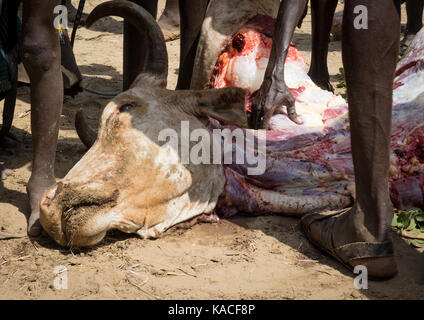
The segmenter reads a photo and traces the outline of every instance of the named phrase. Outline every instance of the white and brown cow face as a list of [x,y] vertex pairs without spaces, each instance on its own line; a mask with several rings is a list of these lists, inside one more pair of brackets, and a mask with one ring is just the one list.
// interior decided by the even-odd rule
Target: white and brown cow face
[[[106,106],[101,119],[98,138],[92,147],[67,175],[64,179],[47,191],[42,199],[40,220],[43,227],[56,242],[64,246],[91,246],[102,240],[108,230],[117,229],[126,232],[135,232],[144,237],[155,237],[171,226],[201,214],[212,212],[225,182],[221,165],[213,164],[183,164],[178,151],[159,138],[162,131],[172,129],[181,137],[181,121],[188,121],[190,130],[207,129],[199,119],[210,116],[229,123],[245,123],[246,119],[243,105],[245,96],[244,90],[234,88],[218,89],[203,91],[171,91],[161,88],[163,83],[148,75],[141,75],[131,89],[119,95]],[[190,141],[190,147],[196,143]]]

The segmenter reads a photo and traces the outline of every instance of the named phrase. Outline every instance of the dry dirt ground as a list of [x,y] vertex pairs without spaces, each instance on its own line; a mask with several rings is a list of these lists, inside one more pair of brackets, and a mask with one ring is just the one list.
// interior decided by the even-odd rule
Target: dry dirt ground
[[[109,234],[100,245],[90,249],[72,251],[58,246],[46,236],[32,239],[25,238],[0,241],[0,299],[254,299],[399,299],[424,298],[424,254],[410,246],[407,241],[394,235],[394,242],[400,274],[394,279],[384,282],[369,282],[369,289],[359,291],[354,288],[353,277],[341,266],[312,247],[301,233],[298,220],[280,216],[263,216],[257,218],[239,217],[214,224],[199,224],[188,230],[171,230],[158,240],[141,240],[137,236],[114,232]],[[31,172],[31,142],[29,88],[20,88],[18,98],[13,131],[22,141],[18,148],[0,148],[0,164],[13,171],[0,183],[0,232],[25,233],[28,208],[25,186]],[[76,39],[75,53],[86,83],[91,88],[114,91],[119,90],[122,80],[122,20],[108,17],[89,30],[81,28]],[[56,178],[61,179],[86,151],[74,130],[73,121],[76,111],[82,107],[87,111],[92,127],[96,125],[102,109],[109,100],[83,92],[75,98],[66,98],[62,114],[56,165]],[[339,73],[341,63],[340,42],[331,42],[330,46],[329,63],[333,86],[342,79]],[[310,55],[310,15],[308,15],[301,30],[297,30],[294,42],[309,61]],[[169,88],[175,87],[178,70],[179,40],[167,43],[170,61],[169,72]],[[54,269],[61,265],[67,269],[67,289],[57,290],[54,285],[55,276]],[[86,12],[90,10],[102,0],[87,1]]]

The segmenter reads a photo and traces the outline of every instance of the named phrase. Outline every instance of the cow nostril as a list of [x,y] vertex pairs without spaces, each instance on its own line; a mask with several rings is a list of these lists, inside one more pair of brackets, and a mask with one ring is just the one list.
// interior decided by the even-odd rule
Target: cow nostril
[[119,109],[120,112],[124,112],[129,110],[135,107],[134,105],[130,104],[124,104],[126,105],[122,105]]
[[47,191],[44,198],[41,200],[41,204],[47,206],[51,205],[50,204],[61,191],[62,191],[63,187],[63,183],[61,182],[59,182]]

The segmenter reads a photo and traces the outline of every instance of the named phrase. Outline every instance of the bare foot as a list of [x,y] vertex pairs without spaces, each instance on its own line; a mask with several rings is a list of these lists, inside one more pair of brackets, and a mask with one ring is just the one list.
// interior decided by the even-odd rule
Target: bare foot
[[40,236],[42,229],[39,219],[40,211],[40,201],[42,196],[47,189],[55,183],[55,179],[52,177],[48,177],[46,176],[42,178],[34,177],[32,175],[28,183],[27,188],[27,193],[29,198],[30,206],[30,216],[28,220],[28,227],[27,231],[29,236]]
[[309,71],[308,75],[315,84],[322,89],[325,90],[329,91],[334,93],[334,89],[330,82],[328,78],[328,76],[317,76],[310,72]]
[[[354,204],[354,207],[347,211],[335,220],[334,230],[343,230],[343,232],[336,232],[333,237],[335,246],[341,246],[350,243],[363,241],[366,242],[379,242],[390,241],[390,228],[391,220],[384,219],[388,221],[374,221],[374,225],[379,225],[379,229],[384,231],[379,234],[370,227],[367,227],[364,222],[365,220],[365,213],[359,209]],[[386,211],[390,212],[390,216],[393,216],[393,207],[388,207]]]
[[13,170],[4,168],[4,166],[0,165],[0,179],[2,180],[6,180],[8,176],[9,176],[13,174]]
[[179,13],[177,12],[168,12],[164,11],[164,12],[158,21],[159,26],[160,26],[165,38],[165,41],[171,41],[179,38],[180,36],[180,20]]
[[405,34],[405,35],[401,42],[400,43],[400,54],[403,55],[409,47],[411,43],[415,37],[415,34]]
[[333,213],[310,214],[303,217],[301,222],[303,230],[310,241],[319,248],[332,256],[348,268],[352,270],[355,266],[360,265],[366,266],[370,277],[377,278],[389,278],[395,275],[397,271],[390,234],[390,224],[385,221],[379,221],[380,226],[378,230],[382,230],[381,234],[377,235],[364,225],[363,213],[354,207],[348,210],[341,210],[339,214]]

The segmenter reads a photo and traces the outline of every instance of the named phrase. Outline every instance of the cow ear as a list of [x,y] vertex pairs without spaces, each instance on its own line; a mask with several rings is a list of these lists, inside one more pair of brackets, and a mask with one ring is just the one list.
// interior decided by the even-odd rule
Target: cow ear
[[219,120],[226,124],[235,124],[241,126],[247,126],[247,118],[245,108],[245,100],[247,92],[243,89],[234,87],[227,87],[229,88],[214,89],[195,91],[194,95],[196,98],[196,114],[202,117],[206,117],[207,116]]
[[142,73],[137,76],[137,77],[133,82],[130,87],[130,89],[133,88],[141,88],[139,89],[148,88],[166,88],[167,84],[167,82],[166,75],[155,75],[147,73]]

